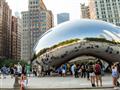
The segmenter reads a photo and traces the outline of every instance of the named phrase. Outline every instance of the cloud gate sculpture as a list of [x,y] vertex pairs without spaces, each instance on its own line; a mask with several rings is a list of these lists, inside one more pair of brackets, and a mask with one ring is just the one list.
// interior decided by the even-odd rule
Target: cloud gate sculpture
[[33,60],[40,64],[44,67],[56,67],[62,64],[67,62],[72,59],[83,55],[88,55],[97,57],[103,59],[108,62],[119,62],[120,60],[120,27],[118,27],[112,24],[103,21],[84,19],[79,20],[66,22],[57,26],[49,30],[40,37],[35,47],[34,46],[34,51],[36,58],[37,59]]

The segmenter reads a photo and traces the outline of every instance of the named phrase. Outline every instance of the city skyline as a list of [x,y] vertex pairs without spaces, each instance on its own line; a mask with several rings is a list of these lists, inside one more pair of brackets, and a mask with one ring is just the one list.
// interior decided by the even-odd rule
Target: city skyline
[[[53,12],[55,20],[55,25],[57,22],[56,18],[58,13],[62,13],[67,12],[65,13],[70,13],[70,19],[73,20],[81,18],[80,17],[80,3],[85,3],[88,1],[86,0],[68,0],[70,1],[66,0],[67,1],[61,0],[56,0],[58,1],[54,0],[43,0],[48,10],[51,10]],[[5,0],[9,3],[8,4],[12,10],[12,14],[15,15],[15,12],[17,12],[21,13],[23,11],[27,11],[28,9],[28,0],[24,0],[24,4],[23,5],[23,0],[17,0],[17,3],[16,0]],[[21,6],[22,4],[22,8]]]

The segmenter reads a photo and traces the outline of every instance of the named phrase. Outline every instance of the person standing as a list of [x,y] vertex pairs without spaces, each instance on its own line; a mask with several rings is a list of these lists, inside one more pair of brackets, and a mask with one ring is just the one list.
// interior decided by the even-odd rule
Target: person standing
[[94,69],[94,65],[92,64],[93,65],[89,65],[89,67],[90,79],[92,87],[95,87],[95,74]]
[[21,76],[22,72],[22,67],[18,61],[17,69],[17,73],[19,77]]
[[0,78],[1,80],[1,76],[2,72],[1,74],[1,68],[0,71]]
[[89,72],[90,74],[89,69],[89,65],[86,65],[86,72],[87,80],[90,80],[90,77]]
[[32,71],[34,76],[36,77],[37,75],[37,66],[35,66],[37,65],[33,66]]
[[66,75],[65,74],[66,72],[64,67],[62,67],[62,76],[65,77]]
[[82,65],[81,68],[81,78],[85,77],[84,78],[87,76],[86,75],[86,70],[85,65]]
[[25,68],[26,68],[26,75],[30,77],[30,65],[28,63]]
[[113,64],[112,69],[112,76],[113,86],[116,90],[117,86],[117,82],[119,75],[118,69],[116,64]]
[[12,65],[10,68],[10,73],[12,79],[14,76],[14,67]]
[[95,65],[95,73],[97,88],[99,86],[98,82],[99,83],[100,80],[100,86],[102,87],[102,80],[101,71],[101,67],[98,61]]
[[25,90],[26,86],[27,88],[28,81],[27,76],[24,75],[26,74],[21,74],[20,83],[20,90]]
[[79,69],[79,65],[76,65],[74,72],[75,70],[75,78],[78,78],[79,77],[78,73]]
[[42,76],[42,66],[40,65],[38,65],[38,71],[37,69],[38,77]]
[[71,67],[72,76],[76,75],[75,74],[75,70],[76,66],[74,63]]
[[1,68],[1,71],[4,79],[5,77],[6,79],[7,67],[5,65]]

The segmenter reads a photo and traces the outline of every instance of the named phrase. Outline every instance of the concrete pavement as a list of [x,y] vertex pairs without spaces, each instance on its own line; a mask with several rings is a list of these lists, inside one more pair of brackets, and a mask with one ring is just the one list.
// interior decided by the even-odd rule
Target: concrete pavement
[[[39,90],[50,89],[48,90],[60,89],[65,90],[63,89],[67,90],[65,89],[75,90],[88,89],[95,90],[93,89],[103,90],[107,90],[107,89],[111,90],[113,89],[112,86],[112,79],[111,75],[106,75],[102,77],[103,81],[103,87],[92,88],[90,83],[91,82],[86,79],[87,78],[82,78],[66,77],[39,77],[41,78],[35,77],[30,77],[28,78],[28,82],[29,82],[27,86],[28,89],[26,90]],[[15,80],[10,78],[10,77],[5,78],[7,79],[0,79],[0,88],[9,88],[7,89],[13,88],[14,81]],[[4,90],[2,89],[0,89],[0,90]]]

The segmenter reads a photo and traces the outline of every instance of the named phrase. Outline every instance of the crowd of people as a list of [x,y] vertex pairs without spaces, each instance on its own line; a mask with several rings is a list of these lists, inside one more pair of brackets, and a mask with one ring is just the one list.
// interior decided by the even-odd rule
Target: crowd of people
[[[0,70],[0,78],[6,79],[6,75],[10,75],[11,77],[12,78],[16,76],[16,75],[21,78],[20,80],[22,81],[19,81],[23,83],[24,80],[24,82],[26,87],[28,82],[27,77],[33,76],[35,77],[52,76],[51,72],[57,73],[57,75],[62,77],[71,76],[77,78],[85,78],[91,82],[91,86],[94,87],[98,87],[98,86],[102,87],[103,83],[102,85],[102,75],[104,74],[103,71],[104,73],[104,68],[101,62],[100,61],[96,61],[98,62],[92,63],[92,62],[88,64],[83,63],[79,64],[74,64],[76,63],[71,64],[67,63],[60,66],[53,70],[44,71],[42,67],[43,66],[37,65],[36,65],[31,68],[31,66],[27,64],[28,65],[22,65],[19,63],[13,66],[9,67],[8,67],[4,65]],[[113,87],[116,88],[119,84],[118,80],[119,76],[119,65],[120,64],[116,63],[111,66],[112,77],[113,83]]]
[[3,78],[1,77],[6,78],[6,75],[11,75],[11,79],[12,78],[16,75],[20,76],[19,77],[23,74],[27,75],[28,77],[30,73],[30,67],[31,69],[30,65],[26,64],[28,65],[22,65],[18,62],[19,63],[12,66],[8,66],[4,65],[3,66],[0,70],[0,78]]
[[[79,77],[83,78],[87,78],[87,80],[90,80],[92,88],[93,87],[100,87],[98,86],[102,87],[103,85],[102,77],[104,74],[104,68],[101,62],[95,62],[97,63],[92,63],[88,64],[84,65],[86,64],[80,64],[82,65],[76,64],[69,65],[65,64],[60,66],[62,67],[57,68],[57,72],[58,72],[60,76],[65,77],[67,74],[67,72],[71,72],[71,75],[76,78],[80,78]],[[111,65],[111,69],[110,69],[112,73],[112,75],[113,87],[115,88],[120,85],[118,81],[119,77],[119,73],[120,65],[118,63],[114,63],[116,64]],[[68,67],[68,71],[67,69],[66,67]]]
[[[67,74],[67,72],[71,72],[70,73],[73,77],[77,78],[81,77],[82,78],[87,78],[87,80],[91,80],[91,84],[93,87],[98,86],[96,87],[101,86],[102,86],[102,78],[103,72],[104,70],[102,69],[104,69],[102,64],[99,62],[95,63],[85,64],[78,65],[80,64],[71,64],[73,65],[65,64],[60,66],[62,67],[57,68],[57,73],[58,71],[59,75],[65,77]],[[100,85],[99,86],[98,81],[100,81]],[[96,80],[96,84],[95,86],[95,82]]]

